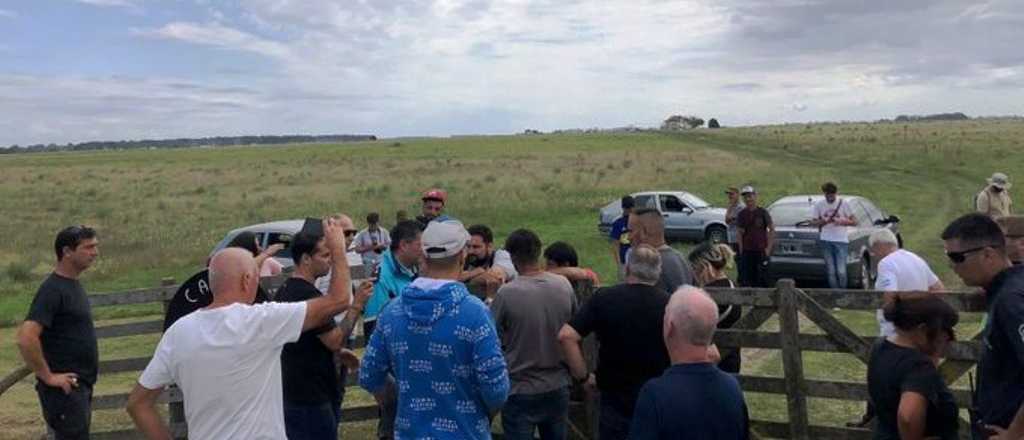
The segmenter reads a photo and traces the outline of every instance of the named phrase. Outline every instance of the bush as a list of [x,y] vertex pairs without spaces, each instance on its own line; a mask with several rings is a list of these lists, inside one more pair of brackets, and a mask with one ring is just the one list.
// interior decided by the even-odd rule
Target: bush
[[8,264],[5,270],[6,275],[11,281],[18,282],[26,282],[32,280],[32,264],[16,261]]

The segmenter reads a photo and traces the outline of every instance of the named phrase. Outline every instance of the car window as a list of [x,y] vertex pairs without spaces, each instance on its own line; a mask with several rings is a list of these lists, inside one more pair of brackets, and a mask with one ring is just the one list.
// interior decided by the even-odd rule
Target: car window
[[777,226],[793,226],[801,222],[809,221],[812,217],[812,205],[809,203],[785,203],[783,204],[773,204],[768,209],[773,222]]
[[873,223],[871,219],[864,208],[858,200],[849,200],[851,209],[857,221],[860,226],[869,226]]
[[266,247],[279,243],[286,245],[283,249],[274,254],[274,257],[285,258],[291,258],[291,254],[290,245],[292,237],[292,234],[272,232],[267,235]]
[[692,194],[688,193],[683,193],[683,202],[687,205],[693,208],[704,208],[710,206],[707,202],[700,198]]
[[635,206],[637,209],[650,208],[657,208],[654,196],[649,194],[647,195],[634,196]]
[[686,206],[676,197],[672,195],[667,195],[663,194],[659,196],[660,205],[662,212],[682,212]]
[[869,201],[865,199],[859,200],[867,212],[868,216],[871,218],[872,222],[883,220],[887,217],[879,208]]

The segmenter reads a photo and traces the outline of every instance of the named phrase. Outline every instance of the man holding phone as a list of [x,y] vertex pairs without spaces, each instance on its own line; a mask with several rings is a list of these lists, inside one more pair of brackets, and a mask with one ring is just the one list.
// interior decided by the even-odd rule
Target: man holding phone
[[820,200],[813,205],[813,218],[809,224],[820,228],[820,235],[819,239],[826,265],[827,278],[829,286],[834,289],[845,289],[847,285],[847,270],[846,265],[849,252],[849,246],[848,227],[857,225],[850,206],[838,197],[838,188],[833,182],[827,182],[820,187],[824,195],[824,200]]

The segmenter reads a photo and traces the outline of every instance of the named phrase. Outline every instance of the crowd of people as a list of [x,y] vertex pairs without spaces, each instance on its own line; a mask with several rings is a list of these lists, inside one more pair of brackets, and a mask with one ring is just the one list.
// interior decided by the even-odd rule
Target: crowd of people
[[[129,398],[127,408],[138,430],[150,439],[169,439],[171,435],[155,406],[167,386],[181,389],[190,439],[338,439],[347,374],[357,373],[359,385],[373,395],[378,405],[377,438],[490,438],[494,417],[499,414],[506,439],[565,439],[572,386],[599,393],[599,438],[604,439],[749,439],[748,410],[736,375],[742,369],[739,349],[719,351],[713,342],[715,329],[731,327],[743,315],[740,306],[718,304],[702,289],[757,285],[765,258],[771,253],[773,226],[769,213],[759,206],[754,187],[728,188],[728,243],[700,243],[685,256],[666,243],[664,219],[656,209],[638,208],[629,196],[622,198],[623,214],[610,231],[619,279],[580,303],[573,285],[583,282],[601,285],[594,271],[580,267],[577,252],[565,241],[545,245],[534,231],[518,228],[498,247],[489,226],[465,225],[444,213],[448,194],[435,188],[422,195],[422,214],[411,220],[400,214],[389,232],[376,214],[367,215],[367,227],[359,231],[348,216],[338,214],[304,227],[289,243],[295,267],[270,302],[253,304],[261,274],[275,271],[265,260],[279,249],[259,249],[250,236],[212,256],[208,265],[213,303],[176,321],[163,335]],[[889,292],[878,315],[881,340],[873,349],[867,375],[869,401],[867,418],[878,439],[957,438],[957,405],[936,366],[955,333],[958,315],[940,296],[946,288],[922,258],[903,248],[891,231],[880,229],[869,238],[870,251],[879,259],[876,289]],[[997,174],[989,182],[999,195],[976,202],[990,212],[967,214],[951,222],[941,235],[949,263],[967,286],[982,288],[989,306],[971,411],[974,438],[1024,439],[1024,276],[1024,217],[1010,215],[1009,181]],[[79,279],[98,256],[99,240],[95,230],[76,225],[58,232],[54,245],[57,265],[40,287],[17,336],[20,353],[37,378],[36,387],[46,424],[58,439],[88,438],[99,356],[88,299]],[[844,242],[838,238],[851,219],[834,184],[826,183],[810,224],[820,227],[830,284],[845,285]],[[597,367],[590,371],[580,344],[590,334],[599,341]],[[373,278],[355,283],[348,268],[353,254],[372,269]],[[361,360],[349,347],[359,321],[367,343]],[[732,262],[738,262],[739,283],[728,277]]]

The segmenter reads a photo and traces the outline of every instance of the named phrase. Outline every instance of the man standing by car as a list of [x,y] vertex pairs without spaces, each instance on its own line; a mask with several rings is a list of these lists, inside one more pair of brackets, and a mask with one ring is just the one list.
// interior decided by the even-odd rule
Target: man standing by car
[[827,182],[820,187],[826,197],[814,204],[813,211],[813,218],[809,224],[819,227],[820,233],[819,241],[826,265],[826,273],[829,286],[834,289],[845,289],[847,285],[847,260],[849,252],[849,241],[847,227],[857,225],[851,208],[843,199],[839,198],[837,186],[831,182]]
[[978,212],[989,216],[995,218],[1011,215],[1011,209],[1012,201],[1008,191],[1011,185],[1006,174],[997,172],[992,175],[987,181],[988,185],[976,196],[976,208]]
[[1005,236],[996,222],[984,214],[975,213],[962,216],[948,225],[941,235],[946,254],[953,269],[967,286],[982,288],[987,304],[987,319],[982,334],[982,351],[977,367],[978,380],[976,393],[972,399],[971,425],[975,439],[1021,439],[1024,435],[1024,373],[1024,304],[1024,266],[1012,266],[1006,254]]
[[740,191],[746,207],[737,215],[737,242],[739,250],[738,267],[740,285],[746,287],[763,287],[765,282],[764,271],[764,265],[772,249],[774,232],[774,224],[768,211],[758,205],[758,196],[756,190],[750,185],[744,187]]
[[744,205],[740,201],[740,197],[739,190],[734,187],[730,187],[725,190],[728,200],[728,204],[726,208],[726,212],[725,221],[728,227],[727,232],[727,241],[734,252],[738,252],[739,248],[737,226],[738,214],[744,209]]
[[609,239],[620,280],[624,278],[625,257],[630,245],[628,230],[628,223],[629,217],[635,206],[635,200],[631,195],[622,196],[621,203],[622,215],[613,222],[609,234]]
[[[875,289],[883,291],[927,291],[936,292],[946,290],[943,284],[923,259],[909,251],[899,248],[898,240],[894,233],[887,229],[879,229],[872,233],[869,239],[869,247],[871,255],[878,260],[878,265]],[[880,327],[880,336],[887,337],[895,335],[895,327],[883,317],[882,310],[878,309],[876,314]]]
[[55,268],[40,286],[33,300],[26,318],[18,331],[17,342],[22,358],[35,374],[37,380],[36,388],[45,421],[58,440],[73,439],[88,439],[90,431],[92,391],[97,378],[98,364],[98,348],[89,300],[78,279],[83,272],[89,268],[98,256],[98,240],[93,229],[82,226],[73,226],[60,230],[54,244],[57,261]]

